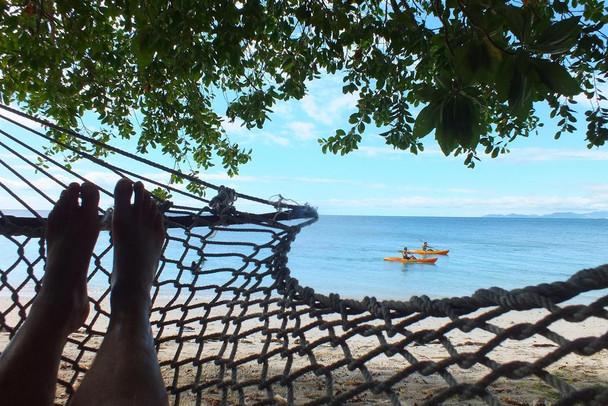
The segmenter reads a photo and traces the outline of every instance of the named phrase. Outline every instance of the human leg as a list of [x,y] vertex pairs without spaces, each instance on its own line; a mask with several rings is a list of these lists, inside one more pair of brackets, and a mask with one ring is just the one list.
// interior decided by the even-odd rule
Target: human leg
[[99,199],[98,189],[90,183],[78,184],[73,182],[62,194],[48,217],[46,234],[47,246],[47,260],[41,290],[37,295],[26,320],[0,357],[0,398],[5,405],[32,405],[53,404],[59,363],[61,355],[69,334],[79,328],[86,319],[89,309],[86,280],[89,263],[99,232],[99,220],[97,211]]
[[[95,405],[99,404],[118,405],[167,405],[167,395],[160,371],[151,330],[149,315],[151,303],[150,292],[155,272],[158,266],[161,250],[165,235],[162,213],[159,212],[149,193],[140,182],[133,185],[130,181],[123,179],[117,183],[115,190],[115,205],[112,226],[112,235],[114,246],[114,267],[112,275],[111,298],[111,315],[108,330],[91,368],[87,373],[72,399],[72,405]],[[131,195],[134,194],[134,200],[131,205]]]

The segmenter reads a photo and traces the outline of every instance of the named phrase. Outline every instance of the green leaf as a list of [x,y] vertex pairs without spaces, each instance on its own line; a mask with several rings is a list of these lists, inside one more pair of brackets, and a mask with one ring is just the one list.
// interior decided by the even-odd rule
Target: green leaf
[[[456,143],[464,148],[475,148],[479,141],[479,109],[477,105],[472,99],[461,93],[457,93],[449,97],[442,106],[440,127],[443,134],[443,138],[450,137],[454,139]],[[452,146],[448,142],[447,146]]]
[[566,96],[574,96],[580,94],[582,90],[577,80],[572,77],[564,66],[556,62],[540,59],[533,60],[533,65],[535,68],[541,81],[546,85],[550,92],[560,94]]
[[435,80],[439,89],[446,90],[451,90],[452,86],[453,79],[453,75],[451,73],[444,69],[443,69],[439,71],[439,73],[435,76]]
[[496,70],[495,77],[494,79],[495,83],[494,87],[496,91],[497,95],[497,99],[500,103],[508,100],[511,84],[515,70],[514,58],[509,56],[503,59]]
[[414,124],[413,135],[415,138],[420,139],[424,137],[428,134],[437,126],[439,118],[438,115],[438,103],[431,103],[425,107],[419,112]]
[[534,42],[531,46],[532,49],[546,54],[559,54],[564,53],[571,49],[576,44],[581,32],[580,17],[572,17],[557,22],[553,24],[543,32]]
[[456,139],[449,134],[445,132],[443,128],[440,126],[436,128],[435,134],[435,138],[445,156],[447,156],[455,150],[458,144]]
[[172,196],[168,189],[158,187],[151,191],[151,194],[157,197],[162,200],[167,200],[172,198]]
[[468,86],[469,84],[481,81],[492,65],[492,59],[484,42],[475,39],[468,42],[454,51],[454,63],[460,79],[461,86]]
[[139,66],[142,69],[148,66],[152,61],[154,54],[154,50],[151,44],[152,40],[152,29],[149,25],[141,28],[136,32],[133,43],[134,45],[133,49]]
[[425,102],[429,102],[435,99],[439,93],[439,91],[434,87],[430,85],[426,84],[421,84],[423,85],[418,86],[416,90],[415,90],[418,97],[419,97],[421,101]]
[[513,76],[512,76],[509,89],[508,100],[510,110],[517,118],[522,119],[528,116],[532,107],[533,99],[536,89],[535,84],[539,82],[538,74],[534,69],[530,69],[531,64],[528,58],[522,56],[517,58],[514,67]]
[[506,7],[506,19],[508,26],[510,30],[517,38],[520,42],[525,43],[528,41],[530,35],[531,29],[531,21],[530,17],[524,8],[511,6]]

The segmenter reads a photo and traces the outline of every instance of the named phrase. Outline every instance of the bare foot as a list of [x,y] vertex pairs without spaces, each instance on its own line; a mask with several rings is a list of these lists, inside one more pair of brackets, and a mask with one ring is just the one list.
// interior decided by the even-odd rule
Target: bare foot
[[[120,179],[115,188],[115,204],[112,223],[112,235],[114,247],[114,268],[112,276],[112,316],[134,312],[149,311],[150,303],[150,292],[155,272],[158,267],[162,247],[165,237],[165,231],[162,214],[158,209],[150,194],[140,181],[134,184],[126,179]],[[134,193],[134,200],[131,205],[131,197]]]
[[[89,311],[89,307],[86,282],[88,267],[99,232],[99,218],[98,214],[99,192],[95,185],[86,182],[81,185],[73,182],[62,194],[48,217],[46,235],[48,250],[44,277],[41,290],[33,309],[42,309],[49,310],[69,332],[77,330],[85,321]],[[79,198],[83,201],[79,205]]]

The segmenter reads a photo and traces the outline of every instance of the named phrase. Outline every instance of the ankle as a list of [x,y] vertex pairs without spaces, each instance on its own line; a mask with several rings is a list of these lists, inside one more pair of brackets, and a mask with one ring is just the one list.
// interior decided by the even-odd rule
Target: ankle
[[75,295],[59,295],[54,292],[46,292],[43,288],[36,298],[32,306],[30,314],[31,318],[41,320],[45,325],[54,326],[54,330],[60,330],[68,334],[80,328],[85,322],[89,312],[89,308],[88,297],[82,297]]
[[149,289],[141,288],[135,288],[118,283],[112,286],[110,302],[111,303],[112,315],[133,315],[135,316],[144,315],[148,318],[151,306],[151,299]]

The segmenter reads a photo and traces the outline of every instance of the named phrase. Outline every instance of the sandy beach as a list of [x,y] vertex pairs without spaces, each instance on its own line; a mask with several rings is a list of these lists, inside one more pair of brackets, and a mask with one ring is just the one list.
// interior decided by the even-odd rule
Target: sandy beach
[[[424,318],[416,321],[416,315],[394,320],[390,329],[385,323],[363,315],[348,317],[349,329],[344,329],[339,315],[325,312],[310,313],[304,306],[283,307],[276,300],[269,304],[254,300],[247,306],[244,301],[232,301],[220,299],[211,304],[197,299],[189,303],[187,312],[178,304],[158,300],[152,312],[153,330],[159,342],[159,359],[166,384],[174,388],[171,392],[171,403],[194,404],[199,396],[203,404],[220,404],[224,396],[228,404],[257,404],[272,395],[277,402],[301,404],[327,401],[328,392],[350,404],[389,404],[392,396],[407,405],[421,404],[449,387],[448,383],[473,384],[491,375],[492,370],[516,362],[533,363],[550,358],[561,348],[555,341],[563,343],[585,337],[598,337],[608,333],[608,320],[596,316],[575,323],[562,320],[552,323],[542,332],[525,339],[503,339],[488,351],[487,343],[504,329],[538,322],[550,313],[544,310],[513,311],[488,321],[484,327],[465,332],[454,328],[449,318]],[[588,357],[570,352],[542,369],[575,389],[608,384],[608,350],[604,349]],[[78,385],[84,374],[72,368],[76,359],[84,370],[90,366],[108,322],[106,315],[96,316],[93,310],[85,327],[72,335],[65,349],[58,379]],[[559,398],[559,392],[535,375],[520,379],[492,378],[488,390],[502,402],[514,405],[535,405],[552,403]],[[468,365],[448,362],[456,354],[466,359],[484,349],[485,355]],[[485,404],[479,397],[469,400],[452,397],[443,404]],[[58,385],[56,402],[64,404],[68,397],[64,386]],[[375,394],[368,390],[371,384],[386,383],[390,389]],[[6,316],[6,325],[15,325],[20,317],[14,309]],[[1,298],[0,305],[4,312],[13,304],[9,298]],[[8,333],[4,330],[0,335],[0,349],[8,343]],[[466,316],[472,320],[492,310],[488,309]],[[431,372],[436,365],[445,365],[440,374]],[[96,305],[107,311],[106,300]],[[420,339],[428,334],[435,335],[432,340]]]

